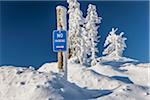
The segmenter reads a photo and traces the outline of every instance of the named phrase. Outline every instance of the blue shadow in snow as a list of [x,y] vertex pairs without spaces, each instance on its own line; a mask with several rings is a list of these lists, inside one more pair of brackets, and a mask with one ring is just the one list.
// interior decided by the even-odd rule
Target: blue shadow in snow
[[121,81],[128,84],[133,84],[133,83],[128,77],[122,76],[112,76],[111,78]]
[[[114,91],[110,90],[98,90],[96,91],[100,93],[99,94],[97,93],[96,95],[91,98],[91,99],[95,99],[103,96],[105,96],[110,94]],[[94,91],[94,90],[93,89],[93,91]]]
[[130,63],[135,64],[135,65],[139,63],[140,62],[130,61],[123,62],[115,61],[107,61],[109,62],[104,62],[101,64],[106,65],[110,65],[114,67],[111,67],[115,70],[120,71],[118,72],[123,72],[128,71],[124,69],[122,70],[118,68],[122,67],[123,64]]
[[127,63],[138,64],[140,62],[128,61],[124,62],[114,61],[110,61],[106,62],[101,63],[105,65],[110,65],[118,68],[122,66],[123,64]]

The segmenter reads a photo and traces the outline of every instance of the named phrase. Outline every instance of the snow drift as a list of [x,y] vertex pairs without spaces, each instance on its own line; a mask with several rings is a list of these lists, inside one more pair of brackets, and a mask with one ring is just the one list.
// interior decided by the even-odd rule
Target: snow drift
[[123,62],[122,63],[118,65],[119,64],[115,62],[107,63],[98,63],[94,66],[90,67],[83,66],[79,64],[74,63],[73,61],[69,60],[68,65],[68,81],[64,80],[61,73],[58,73],[57,64],[58,63],[47,63],[45,64],[37,70],[35,70],[32,67],[28,68],[9,66],[4,66],[0,67],[0,100],[85,100],[89,99],[106,100],[148,100],[150,97],[148,74],[148,69],[150,68],[150,64],[138,64]]
[[79,87],[76,85],[64,80],[61,76],[60,78],[61,75],[54,73],[50,72],[50,73],[39,72],[35,70],[31,69],[18,67],[8,66],[4,66],[0,67],[0,100],[65,100],[74,100],[85,99],[89,99],[106,94],[112,93],[110,92],[112,91],[102,90],[91,90],[83,89]]
[[59,100],[63,99],[63,98],[53,86],[49,81],[50,81],[53,83],[55,82],[54,77],[55,79],[55,76],[51,74],[40,73],[40,72],[33,70],[25,68],[22,68],[10,66],[2,66],[4,67],[0,67],[0,100],[45,100],[54,99]]
[[[90,89],[95,90],[93,89],[106,90],[110,90],[113,92],[112,93],[98,97],[92,99],[105,100],[130,100],[148,100],[149,96],[150,98],[149,83],[148,74],[148,70],[150,67],[149,63],[142,64],[138,64],[137,61],[132,59],[123,57],[123,58],[113,60],[107,59],[108,60],[105,59],[104,58],[102,63],[98,62],[95,66],[89,67],[83,66],[79,64],[76,64],[73,60],[69,60],[68,67],[68,80],[73,83],[77,84],[78,86],[86,89]],[[43,72],[48,72],[46,73],[53,72],[58,73],[57,64],[58,63],[45,63],[41,68],[40,67],[38,71]]]
[[[75,64],[71,63],[69,64],[68,65],[68,80],[71,82],[75,83],[81,87],[83,88],[94,89],[113,89],[123,84],[122,82],[115,80],[104,75],[98,73],[85,67],[86,66],[82,66],[79,64]],[[41,67],[38,71],[50,72],[52,71],[57,72],[58,70],[53,71],[55,70],[53,69],[57,68],[53,66],[58,66],[54,63],[52,64],[46,64]],[[107,86],[106,88],[106,84],[108,84]]]

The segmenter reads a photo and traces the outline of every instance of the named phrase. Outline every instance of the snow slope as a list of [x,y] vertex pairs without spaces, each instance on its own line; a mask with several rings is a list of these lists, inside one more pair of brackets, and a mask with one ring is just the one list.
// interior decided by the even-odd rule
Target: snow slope
[[57,63],[47,63],[42,66],[37,70],[34,70],[32,67],[28,68],[9,66],[4,66],[0,67],[0,100],[89,100],[87,99],[94,100],[145,100],[149,100],[150,96],[149,83],[149,77],[148,77],[150,65],[149,63],[141,64],[135,64],[137,63],[123,61],[119,64],[117,60],[112,62],[108,61],[104,61],[103,63],[98,63],[94,66],[90,67],[83,66],[79,64],[77,64],[70,60],[68,63],[68,81],[64,80],[60,72],[58,74]]
[[0,68],[0,100],[65,100],[72,100],[89,99],[106,94],[112,93],[110,92],[112,91],[102,90],[91,90],[83,89],[79,87],[76,85],[64,80],[61,76],[60,78],[61,75],[54,73],[50,72],[50,73],[39,72],[35,70],[31,69],[18,67],[8,66],[3,66],[1,67]]
[[[113,89],[123,84],[122,82],[115,80],[106,76],[95,72],[95,71],[88,69],[84,66],[82,66],[79,64],[69,63],[68,66],[69,66],[68,69],[68,77],[69,81],[75,83],[81,87],[83,88],[94,89]],[[42,66],[38,71],[50,72],[54,70],[56,67],[53,69],[54,65],[57,65],[55,64],[46,64]],[[56,73],[59,70],[55,70]],[[110,84],[107,86],[106,88],[106,84]]]
[[120,87],[113,92],[113,93],[106,96],[101,97],[96,99],[97,100],[149,100],[150,96],[148,89],[143,87],[131,84],[129,85],[125,85]]
[[56,77],[49,74],[41,73],[37,71],[25,68],[9,66],[2,66],[4,67],[0,67],[0,100],[47,100],[51,99],[62,100],[63,98],[53,86],[53,85],[48,82],[49,81],[53,82],[53,83],[55,82],[54,78]]
[[127,64],[123,64],[121,67],[117,68],[113,66],[109,65],[97,64],[97,65],[90,68],[88,69],[91,69],[97,72],[110,77],[116,76],[120,76],[127,77],[135,84],[143,86],[150,86],[150,77],[148,77],[148,75],[150,72],[149,73],[150,69],[149,71],[150,67],[150,64],[137,64],[137,65],[129,63],[125,63]]
[[[122,57],[124,58],[114,59],[103,59],[103,62],[99,63],[101,62],[98,63],[94,66],[90,67],[82,66],[78,64],[74,63],[73,59],[69,61],[68,66],[68,80],[73,83],[74,83],[83,88],[90,89],[110,90],[113,92],[112,93],[108,95],[95,98],[93,99],[112,100],[148,100],[149,97],[150,99],[149,82],[150,82],[149,79],[148,75],[149,73],[148,71],[150,67],[150,65],[149,63],[141,64],[137,64],[137,60],[135,60],[128,58]],[[56,63],[46,63],[48,64],[45,64],[38,70],[42,72],[58,72]]]

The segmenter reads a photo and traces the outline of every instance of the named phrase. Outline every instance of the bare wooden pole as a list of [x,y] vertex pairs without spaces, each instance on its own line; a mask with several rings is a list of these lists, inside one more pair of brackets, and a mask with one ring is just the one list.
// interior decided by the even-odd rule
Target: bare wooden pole
[[[66,8],[62,6],[58,6],[56,7],[57,15],[57,30],[66,30]],[[67,61],[66,56],[67,55],[67,51],[63,53],[64,52],[59,51],[58,54],[58,68],[60,72],[63,72],[64,70],[67,71],[67,63],[66,65]],[[68,76],[66,75],[63,76],[67,79],[66,77]],[[64,65],[64,69],[63,67]],[[65,73],[67,73],[66,71]]]
[[63,54],[60,50],[57,55],[58,55],[58,66],[59,72],[63,72]]

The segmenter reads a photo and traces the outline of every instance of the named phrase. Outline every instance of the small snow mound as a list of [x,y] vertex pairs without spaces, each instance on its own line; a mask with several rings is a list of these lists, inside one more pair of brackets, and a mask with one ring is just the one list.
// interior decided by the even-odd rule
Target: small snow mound
[[43,65],[37,70],[40,72],[48,72],[46,73],[53,72],[58,73],[59,71],[57,65],[57,63],[47,63]]
[[114,66],[108,65],[97,64],[97,65],[91,67],[88,69],[91,69],[98,73],[111,77],[112,76],[117,76],[115,75],[121,76],[125,75],[124,74],[118,70],[115,69]]
[[148,88],[146,88],[139,86],[131,84],[127,84],[129,85],[125,85],[120,87],[113,91],[113,93],[109,95],[102,97],[101,97],[96,100],[149,100],[150,96],[149,93]]
[[[90,89],[112,89],[117,87],[123,84],[122,82],[109,77],[96,72],[93,70],[89,69],[85,66],[79,65],[81,64],[76,64],[72,62],[69,62],[68,65],[68,79],[69,81],[74,83],[81,87],[87,88]],[[56,66],[53,66],[57,64],[56,63],[52,63],[50,64],[44,64],[39,70],[39,71],[44,72],[59,72],[56,70],[58,70]],[[107,88],[106,86],[107,83]]]
[[[149,68],[150,63],[140,64],[129,63],[119,64],[117,65],[116,62],[113,65],[112,63],[106,64],[100,64],[100,63],[95,66],[90,67],[89,69],[91,69],[98,73],[111,77],[115,76],[122,77],[126,77],[135,84],[137,84],[143,86],[150,86],[149,79],[150,81],[150,77],[147,76],[149,76],[149,72],[150,66]],[[118,66],[119,65],[119,68]]]
[[63,98],[59,93],[49,82],[50,81],[52,81],[54,75],[50,74],[49,75],[47,74],[41,73],[34,70],[29,69],[25,68],[16,67],[10,66],[2,66],[4,67],[0,67],[0,100],[47,100],[49,99],[62,100]]
[[[80,88],[80,87],[65,80],[58,74],[50,71],[49,73],[39,72],[35,70],[27,68],[16,67],[10,66],[2,66],[4,67],[0,67],[0,100],[79,100],[83,99],[85,100],[90,99],[96,96],[99,96],[111,93],[111,90],[102,90],[104,91],[98,90],[91,90]],[[50,64],[45,64],[48,65],[52,65]]]
[[150,67],[149,66],[150,64],[136,64],[138,65],[132,64],[124,64],[123,67],[119,68],[122,70],[127,70],[124,74],[130,78],[134,83],[142,86],[150,86],[149,79],[150,81],[149,73],[149,69]]
[[101,57],[97,58],[97,59],[100,63],[105,62],[115,61],[116,62],[138,62],[138,60],[133,59],[125,57],[112,57],[108,56],[105,56]]
[[[69,81],[73,82],[82,87],[85,87],[89,89],[112,89],[117,87],[123,84],[122,82],[118,81],[104,75],[97,73],[96,72],[92,70],[82,66],[78,64],[70,64],[68,68],[68,73]],[[106,86],[107,84],[107,88]]]
[[150,68],[150,63],[140,63],[142,64],[137,64],[138,67]]

